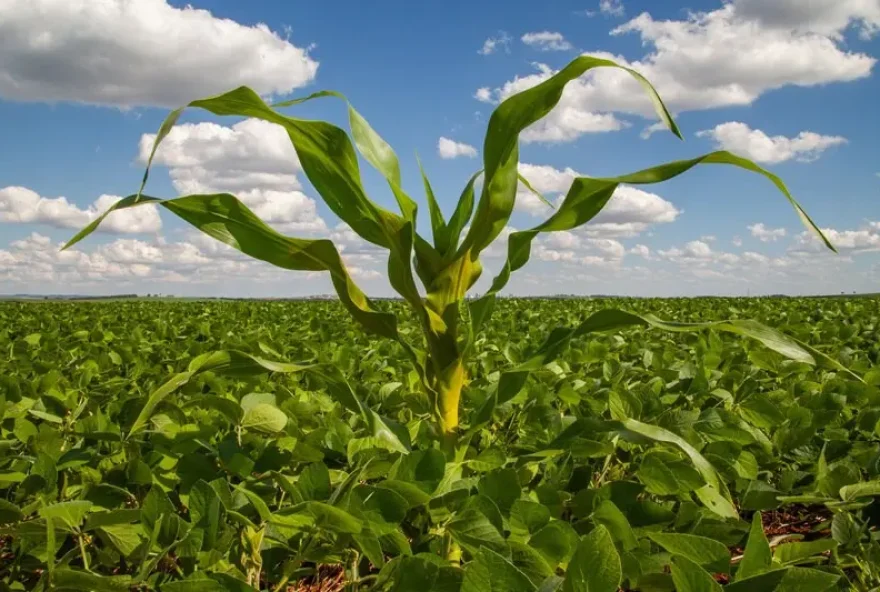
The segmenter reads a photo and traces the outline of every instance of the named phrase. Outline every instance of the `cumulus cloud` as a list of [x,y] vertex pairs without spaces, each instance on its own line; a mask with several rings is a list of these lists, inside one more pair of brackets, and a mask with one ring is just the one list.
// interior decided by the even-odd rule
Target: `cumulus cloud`
[[[315,293],[314,280],[326,276],[323,272],[291,272],[248,258],[236,250],[197,231],[187,231],[179,241],[169,241],[159,236],[149,241],[123,238],[95,246],[80,244],[66,251],[59,250],[62,245],[39,233],[12,242],[5,248],[0,248],[0,286],[27,291],[48,291],[67,293],[78,291],[118,292],[129,290],[142,293],[161,291],[157,286],[179,283],[183,289],[228,293],[230,286],[229,277],[235,277],[239,286],[264,286],[280,282],[289,277],[309,278],[305,293]],[[383,277],[377,268],[380,262],[365,251],[354,248],[350,251],[343,248],[343,256],[350,274],[358,280],[367,281]],[[320,283],[321,288],[329,288],[329,284]]]
[[[122,197],[110,195],[101,195],[84,210],[63,196],[52,198],[44,197],[29,188],[17,186],[0,188],[0,222],[15,223],[40,224],[67,229],[80,229],[103,213]],[[121,233],[152,233],[161,230],[161,221],[156,206],[148,204],[111,213],[99,227],[99,231]]]
[[571,43],[567,41],[561,33],[548,31],[526,33],[521,37],[521,41],[528,46],[544,51],[567,51],[573,49]]
[[455,141],[445,137],[441,137],[438,141],[437,150],[440,157],[444,159],[452,159],[460,157],[474,158],[478,155],[476,148],[468,144]]
[[[151,263],[155,263],[155,254],[142,250],[138,255],[131,251],[127,257],[121,254],[126,251],[126,247],[117,247],[112,243],[90,253],[75,249],[61,251],[61,243],[55,244],[47,237],[38,233],[33,233],[24,239],[13,241],[7,250],[0,250],[0,259],[4,264],[0,269],[0,278],[12,285],[33,282],[52,285],[62,289],[73,283],[87,281],[116,282],[144,278],[152,272]],[[108,258],[105,252],[119,259]],[[141,241],[132,241],[140,245]]]
[[[880,251],[880,222],[869,222],[861,229],[846,229],[842,230],[831,228],[823,228],[822,231],[831,243],[840,251],[848,251],[855,254]],[[797,236],[792,250],[796,252],[819,252],[823,253],[827,250],[823,242],[812,232],[803,231]]]
[[509,45],[512,40],[508,33],[500,30],[497,36],[487,38],[484,42],[482,47],[478,51],[479,54],[484,55],[489,55],[494,53],[501,48],[504,52],[509,52]]
[[786,228],[771,228],[762,223],[757,223],[747,227],[753,237],[757,238],[762,242],[774,242],[786,236]]
[[793,138],[780,135],[770,137],[763,131],[750,128],[747,124],[739,122],[728,122],[717,125],[714,129],[699,131],[696,136],[711,138],[719,148],[745,156],[760,163],[775,164],[794,159],[801,162],[810,162],[815,160],[831,147],[844,144],[848,141],[840,136],[823,135],[808,131],[803,131]]
[[[256,215],[280,230],[294,232],[319,232],[327,229],[325,222],[318,214],[315,201],[300,191],[301,187],[297,174],[301,169],[296,153],[285,131],[279,126],[261,120],[247,119],[228,127],[213,123],[188,123],[175,126],[160,145],[153,164],[168,166],[173,186],[182,194],[228,192],[234,194],[253,210]],[[155,140],[155,134],[143,134],[139,146],[139,160],[145,163]]]
[[[593,220],[583,227],[583,232],[593,236],[618,237],[630,237],[638,235],[653,225],[674,222],[681,212],[670,202],[655,194],[625,185],[619,187],[603,210]],[[556,196],[557,204],[561,202],[562,196],[569,188],[575,177],[582,175],[571,168],[560,170],[548,165],[538,165],[520,162],[519,171],[530,183],[536,191],[548,196]],[[524,187],[520,187],[516,197],[516,209],[534,216],[548,216],[553,210]]]
[[849,26],[856,26],[863,38],[869,38],[880,32],[880,4],[874,0],[829,0],[805,2],[801,0],[776,0],[769,2],[762,0],[737,0],[738,11],[743,17],[757,21],[766,26],[806,33],[815,33],[838,39]]
[[699,265],[713,263],[720,263],[731,265],[738,263],[741,258],[736,254],[713,250],[709,244],[700,240],[695,240],[687,243],[682,247],[675,247],[664,250],[662,249],[657,251],[659,258],[680,264]]
[[297,47],[264,24],[246,26],[229,19],[215,17],[208,11],[186,6],[177,9],[165,0],[108,0],[85,2],[62,0],[6,0],[0,6],[0,97],[21,101],[69,101],[122,107],[149,106],[176,107],[196,98],[220,93],[238,85],[249,85],[261,94],[284,94],[312,82],[319,64],[310,57],[308,48]]
[[475,93],[474,98],[482,102],[491,104],[495,102],[493,98],[491,89],[488,87],[480,87]]
[[[784,0],[783,4],[796,14],[773,18],[771,8],[763,12],[755,6],[778,3],[732,0],[711,11],[692,13],[682,20],[655,20],[649,13],[643,13],[613,30],[612,35],[638,34],[650,53],[635,61],[601,52],[590,52],[636,69],[653,82],[673,112],[749,105],[765,93],[788,86],[809,87],[868,78],[876,62],[875,57],[846,48],[842,35],[852,23],[858,23],[864,31],[874,31],[876,22],[868,2],[876,4],[876,0],[815,0],[808,3]],[[597,69],[568,85],[558,106],[523,137],[524,141],[560,142],[573,140],[586,133],[618,130],[625,126],[615,115],[623,113],[653,118],[653,105],[637,83],[620,70]],[[542,82],[555,72],[549,66],[538,64],[536,73],[517,77],[490,92],[492,100],[499,100]],[[812,17],[796,18],[800,6],[815,6],[815,14],[832,14],[836,17],[828,22]]]
[[651,253],[651,249],[647,246],[643,244],[637,244],[629,250],[629,253],[650,260],[652,257]]
[[599,12],[605,15],[621,17],[625,15],[625,9],[622,0],[600,0],[599,5]]
[[627,252],[624,246],[617,240],[605,238],[591,238],[566,231],[562,231],[549,234],[537,240],[533,249],[533,255],[537,260],[551,262],[562,262],[570,265],[609,268],[618,268]]

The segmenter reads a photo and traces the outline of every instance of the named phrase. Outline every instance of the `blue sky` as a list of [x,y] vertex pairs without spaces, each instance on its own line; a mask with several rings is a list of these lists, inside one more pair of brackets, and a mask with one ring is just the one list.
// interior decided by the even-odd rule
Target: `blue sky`
[[[269,296],[320,294],[332,289],[324,275],[282,271],[246,261],[167,215],[148,209],[113,215],[102,231],[63,255],[57,246],[116,199],[138,189],[144,150],[170,107],[246,83],[271,97],[299,96],[323,88],[343,91],[401,156],[405,185],[413,196],[422,196],[415,156],[419,154],[447,213],[468,177],[481,166],[479,154],[488,117],[497,102],[536,83],[582,52],[606,55],[646,73],[666,99],[684,133],[685,143],[651,127],[655,120],[643,94],[624,77],[608,70],[572,83],[554,113],[521,137],[521,173],[552,198],[565,191],[573,176],[618,174],[722,148],[750,157],[779,175],[838,247],[840,255],[823,252],[804,231],[785,199],[763,178],[726,167],[708,166],[665,184],[621,189],[595,224],[539,240],[531,263],[509,285],[510,294],[601,293],[652,295],[874,292],[880,284],[880,166],[876,150],[880,0],[751,0],[668,2],[594,0],[534,2],[324,3],[141,0],[92,2],[78,8],[63,0],[9,0],[0,6],[0,225],[0,293],[144,293]],[[342,228],[306,180],[284,135],[268,125],[188,111],[162,148],[148,190],[162,198],[190,192],[232,191],[277,229],[295,236],[335,238],[358,283],[370,294],[390,293],[382,277],[383,254]],[[529,194],[521,194],[509,227],[523,230],[538,223],[550,212]],[[293,114],[345,123],[343,105],[327,100],[295,108]],[[393,208],[393,201],[377,175],[364,168],[365,184],[375,201]],[[501,243],[488,251],[485,264],[490,272],[500,266]]]

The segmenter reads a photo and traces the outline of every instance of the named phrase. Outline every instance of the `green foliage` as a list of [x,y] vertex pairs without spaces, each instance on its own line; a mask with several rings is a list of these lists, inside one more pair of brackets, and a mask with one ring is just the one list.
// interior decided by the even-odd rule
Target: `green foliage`
[[[692,301],[497,301],[497,294],[529,259],[532,241],[540,234],[580,228],[601,212],[620,185],[664,182],[702,164],[728,164],[766,177],[785,196],[806,226],[832,247],[778,178],[745,159],[722,151],[607,179],[577,177],[557,210],[541,225],[509,236],[505,263],[488,292],[475,300],[464,299],[482,273],[480,256],[501,234],[512,213],[518,186],[532,187],[518,172],[518,135],[556,106],[567,83],[596,67],[621,68],[608,60],[582,56],[542,83],[502,102],[488,121],[479,198],[472,177],[447,221],[423,172],[433,241],[417,233],[417,203],[405,192],[395,152],[338,93],[326,91],[272,106],[246,87],[189,104],[216,115],[252,117],[283,126],[313,187],[330,209],[360,237],[388,252],[388,280],[403,302],[373,302],[356,286],[331,240],[286,237],[265,224],[232,194],[192,195],[163,200],[143,194],[153,155],[184,109],[174,110],[160,128],[140,189],[109,210],[157,204],[208,235],[252,257],[285,269],[329,272],[340,303],[123,303],[114,307],[5,305],[0,335],[2,400],[0,484],[5,585],[19,589],[284,590],[291,582],[327,577],[326,566],[337,566],[349,590],[507,591],[715,590],[733,574],[732,590],[825,590],[846,580],[867,590],[880,584],[874,528],[878,473],[877,306],[875,301]],[[783,544],[766,539],[761,515],[745,522],[740,513],[784,516],[785,503],[803,503],[811,539]],[[336,125],[284,115],[280,110],[325,97],[346,102],[351,136]],[[399,214],[374,203],[362,186],[359,157],[376,169],[390,186]],[[643,85],[664,124],[681,134],[652,86],[635,71],[622,68]],[[73,237],[68,247],[97,229],[106,213]]]
[[[405,352],[393,342],[372,340],[348,321],[345,307],[333,302],[166,302],[1,304],[0,532],[7,560],[0,577],[30,590],[50,583],[61,589],[121,589],[136,584],[159,590],[272,590],[284,582],[312,577],[322,564],[338,565],[357,590],[467,590],[487,581],[532,590],[673,589],[812,590],[846,580],[863,590],[878,585],[875,499],[880,471],[876,426],[880,413],[880,392],[829,363],[791,361],[760,343],[719,332],[683,333],[621,329],[577,337],[548,364],[537,368],[514,396],[495,408],[486,422],[473,423],[508,367],[532,358],[533,345],[557,327],[608,308],[609,300],[502,300],[474,348],[462,421],[472,434],[460,456],[449,461],[435,445],[430,409]],[[708,322],[718,315],[777,321],[789,336],[806,344],[833,343],[823,350],[857,374],[873,372],[880,363],[880,301],[865,299],[703,299],[620,301],[642,315],[667,316],[674,307],[685,320]],[[716,513],[698,494],[710,481],[743,517]],[[758,491],[764,499],[762,515],[741,509]],[[244,419],[262,405],[271,407],[268,424]],[[188,380],[154,395],[183,372]],[[275,363],[269,358],[310,360],[303,364]],[[403,303],[382,303],[391,312]]]

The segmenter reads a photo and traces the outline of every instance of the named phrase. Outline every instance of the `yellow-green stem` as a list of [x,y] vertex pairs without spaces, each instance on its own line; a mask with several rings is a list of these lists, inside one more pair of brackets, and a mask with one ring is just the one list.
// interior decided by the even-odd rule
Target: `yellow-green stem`
[[459,409],[461,393],[465,380],[465,370],[461,359],[457,359],[445,369],[439,378],[437,391],[438,395],[437,408],[439,426],[441,430],[444,450],[448,452],[454,452],[458,436],[459,416]]

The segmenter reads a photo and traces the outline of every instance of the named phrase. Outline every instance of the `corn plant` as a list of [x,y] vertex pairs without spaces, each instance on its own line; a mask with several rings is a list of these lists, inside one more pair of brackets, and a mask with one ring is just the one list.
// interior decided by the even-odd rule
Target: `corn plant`
[[[251,89],[244,86],[218,96],[197,100],[187,105],[221,115],[252,117],[283,126],[312,185],[330,209],[361,238],[388,251],[387,275],[391,285],[415,315],[423,336],[415,341],[398,329],[398,317],[377,308],[355,283],[332,240],[288,237],[270,228],[233,195],[226,193],[190,195],[165,200],[143,194],[154,154],[185,108],[172,111],[158,131],[139,191],[122,200],[76,235],[64,248],[73,245],[95,230],[110,211],[152,203],[164,207],[201,231],[247,255],[285,269],[328,272],[340,301],[364,331],[399,343],[418,374],[422,388],[431,401],[437,439],[450,456],[491,417],[496,406],[512,399],[523,387],[530,373],[553,360],[572,339],[588,333],[641,324],[674,332],[712,328],[753,338],[792,359],[812,363],[818,358],[836,363],[805,344],[759,323],[740,320],[706,323],[671,323],[649,315],[609,309],[592,315],[575,328],[557,328],[524,362],[503,373],[494,392],[462,422],[461,396],[468,383],[468,359],[477,336],[492,314],[498,293],[507,285],[512,274],[527,264],[534,239],[543,233],[573,230],[590,222],[609,203],[620,184],[654,184],[676,177],[701,164],[726,164],[759,174],[771,181],[795,209],[803,223],[833,250],[832,246],[778,177],[748,160],[723,150],[610,178],[576,177],[561,203],[544,222],[508,236],[506,261],[487,292],[475,299],[465,298],[482,273],[481,255],[500,236],[513,211],[518,187],[533,188],[518,172],[518,134],[547,115],[559,101],[567,83],[595,68],[620,68],[636,79],[652,100],[660,120],[680,139],[682,134],[653,86],[639,73],[608,60],[582,55],[545,81],[501,102],[490,117],[483,147],[483,168],[468,181],[450,218],[444,217],[425,172],[421,171],[432,230],[430,241],[417,231],[418,205],[403,187],[399,162],[394,151],[350,104],[347,108],[351,135],[329,122],[298,119],[280,111],[317,99],[336,98],[348,102],[340,93],[326,91],[270,105]],[[334,368],[272,362],[251,356],[226,353],[196,361],[176,384],[199,370],[235,367],[263,371],[310,371],[321,373],[340,400],[398,445],[389,425],[363,404]],[[381,207],[366,194],[360,175],[359,155],[382,174],[394,195],[400,213]],[[158,401],[152,397],[132,431],[141,428]],[[631,422],[626,428],[645,431],[649,427]],[[700,468],[700,457],[694,450],[693,459]],[[483,182],[477,199],[478,178]]]

